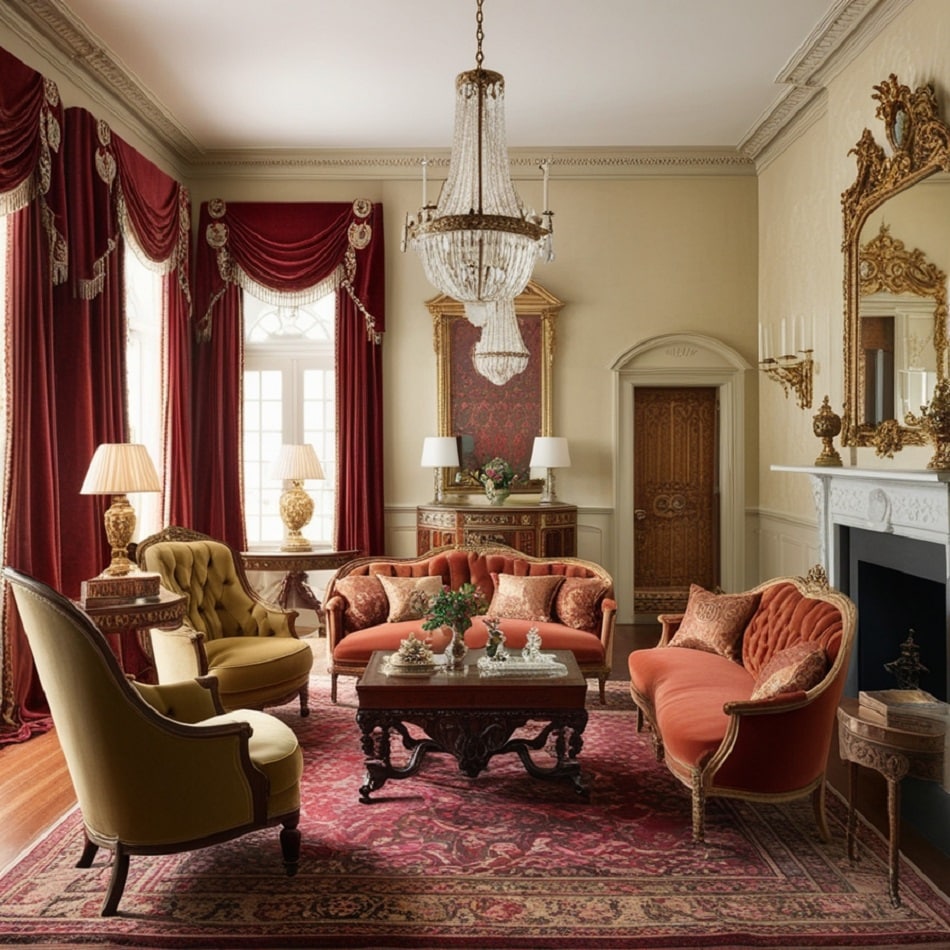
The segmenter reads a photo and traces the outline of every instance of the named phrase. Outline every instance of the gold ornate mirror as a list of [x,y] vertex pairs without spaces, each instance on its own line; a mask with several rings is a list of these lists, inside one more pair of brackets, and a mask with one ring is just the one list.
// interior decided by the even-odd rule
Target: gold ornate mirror
[[928,440],[917,424],[920,406],[929,400],[936,384],[947,378],[947,301],[946,272],[950,267],[950,130],[939,117],[934,90],[927,85],[912,91],[893,75],[875,88],[876,116],[884,122],[888,150],[877,144],[868,128],[852,151],[857,157],[857,177],[843,196],[845,272],[845,412],[842,431],[842,445],[874,446],[879,455],[891,456],[905,445],[922,445]]
[[434,341],[437,363],[439,435],[457,437],[461,469],[443,469],[443,491],[450,493],[481,492],[482,485],[465,475],[496,456],[509,462],[519,477],[511,487],[511,492],[537,492],[543,487],[543,479],[530,479],[529,465],[534,437],[552,435],[552,376],[555,345],[555,319],[564,304],[532,280],[515,300],[515,310],[522,336],[530,354],[526,369],[499,387],[475,371],[471,354],[481,332],[466,319],[461,302],[442,294],[426,303],[433,316]]

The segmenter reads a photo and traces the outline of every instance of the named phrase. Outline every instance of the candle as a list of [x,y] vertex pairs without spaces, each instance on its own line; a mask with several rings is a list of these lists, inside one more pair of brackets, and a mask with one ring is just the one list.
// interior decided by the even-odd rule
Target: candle
[[786,343],[786,326],[787,322],[785,318],[782,318],[780,325],[780,341],[781,349],[779,355],[783,356],[787,354]]
[[543,173],[543,189],[542,212],[546,212],[549,210],[548,205],[549,173],[549,164],[546,160],[540,166]]
[[422,160],[422,204],[423,208],[427,207],[427,158],[424,156]]
[[758,324],[758,361],[761,363],[765,355],[764,344],[764,329],[761,320]]

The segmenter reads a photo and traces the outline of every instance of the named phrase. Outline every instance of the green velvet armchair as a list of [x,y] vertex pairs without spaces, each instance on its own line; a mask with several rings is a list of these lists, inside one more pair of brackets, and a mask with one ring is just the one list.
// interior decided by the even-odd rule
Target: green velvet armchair
[[252,708],[280,705],[299,695],[301,715],[309,714],[309,678],[314,658],[309,644],[297,637],[294,625],[296,611],[284,611],[262,600],[251,588],[238,557],[229,545],[189,529],[172,526],[139,542],[135,556],[142,570],[159,573],[163,587],[188,598],[183,626],[172,630],[156,628],[151,631],[151,645],[159,682],[174,681],[208,674],[217,677],[221,701],[225,709]]
[[78,867],[89,868],[99,846],[114,851],[111,878],[101,915],[114,916],[123,892],[131,854],[164,854],[190,850],[231,839],[256,829],[279,824],[284,865],[288,875],[296,873],[300,850],[299,815],[302,754],[293,731],[278,719],[254,709],[222,713],[212,678],[153,686],[135,683],[124,676],[104,637],[78,607],[51,588],[9,567],[2,574],[11,589],[49,706],[83,818],[86,842]]

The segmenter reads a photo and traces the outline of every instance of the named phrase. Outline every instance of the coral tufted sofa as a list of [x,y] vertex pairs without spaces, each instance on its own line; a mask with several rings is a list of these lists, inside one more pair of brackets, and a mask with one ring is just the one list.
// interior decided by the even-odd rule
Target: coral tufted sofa
[[[411,631],[422,639],[421,618],[406,608],[411,598],[401,596],[416,583],[428,585],[427,594],[436,593],[443,585],[455,590],[468,581],[479,589],[491,607],[485,616],[499,617],[508,648],[521,649],[530,627],[537,626],[545,650],[571,650],[586,677],[598,677],[601,702],[605,696],[605,683],[610,673],[616,609],[611,576],[599,565],[576,558],[532,558],[504,545],[480,546],[457,545],[433,549],[424,556],[413,558],[367,557],[355,559],[340,569],[331,581],[324,596],[332,699],[335,703],[339,675],[361,676],[374,650],[395,650]],[[484,647],[488,637],[483,617],[477,617],[465,635],[466,644],[473,649]]]
[[786,577],[770,580],[741,595],[714,594],[693,585],[685,615],[661,615],[662,632],[658,647],[631,652],[628,660],[632,697],[653,730],[656,755],[692,792],[693,840],[703,841],[705,802],[710,795],[761,801],[784,801],[811,793],[818,827],[824,841],[829,837],[824,809],[825,771],[856,630],[856,607],[846,595],[829,588],[823,569],[816,566],[806,578]]

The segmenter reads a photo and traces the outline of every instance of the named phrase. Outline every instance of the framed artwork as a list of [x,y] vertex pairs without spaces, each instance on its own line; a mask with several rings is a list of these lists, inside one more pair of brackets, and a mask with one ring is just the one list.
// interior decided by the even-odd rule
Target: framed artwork
[[552,375],[555,346],[555,319],[563,303],[532,281],[515,300],[515,310],[522,336],[530,355],[525,370],[500,387],[476,372],[471,355],[482,331],[465,318],[463,304],[443,294],[427,302],[434,324],[434,345],[437,361],[439,435],[457,437],[461,469],[443,469],[444,492],[465,493],[481,490],[481,485],[468,474],[496,456],[509,462],[519,476],[510,489],[514,492],[536,492],[542,489],[543,479],[529,479],[529,463],[535,437],[552,435]]

